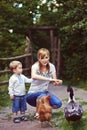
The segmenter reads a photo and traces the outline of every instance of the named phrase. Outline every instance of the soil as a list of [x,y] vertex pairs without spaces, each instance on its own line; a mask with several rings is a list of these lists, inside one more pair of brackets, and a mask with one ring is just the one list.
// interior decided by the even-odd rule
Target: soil
[[[41,125],[41,122],[40,121],[35,119],[24,122],[22,120],[22,122],[17,124],[13,123],[12,118],[10,119],[12,112],[11,113],[11,108],[7,107],[6,107],[1,110],[0,111],[0,130],[55,130],[54,126],[46,125],[45,124],[43,128]],[[63,104],[62,107],[63,108],[53,110],[53,112],[55,111],[57,112],[62,109],[63,110],[68,100],[68,95],[66,89],[68,88],[65,86],[54,86],[56,87],[50,86],[49,90],[53,93],[59,98],[61,99]],[[74,91],[75,99],[76,97],[77,102],[83,102],[86,104],[84,105],[83,106],[83,111],[86,110],[87,110],[87,91],[86,91],[82,89],[78,89],[73,87]],[[36,108],[29,105],[28,106],[28,110],[27,108],[26,115],[28,115],[33,116],[35,112]]]

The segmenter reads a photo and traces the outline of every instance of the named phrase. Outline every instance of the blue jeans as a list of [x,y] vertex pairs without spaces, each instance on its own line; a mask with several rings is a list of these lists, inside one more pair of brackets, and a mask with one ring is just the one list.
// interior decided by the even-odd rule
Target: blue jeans
[[14,98],[12,108],[12,112],[24,111],[27,110],[26,100],[25,96],[14,96]]
[[55,95],[48,91],[46,91],[42,92],[30,93],[26,95],[26,100],[29,105],[36,107],[36,99],[38,98],[49,94],[51,96],[50,100],[50,104],[53,108],[57,107],[58,108],[62,106],[62,103],[59,98],[55,96]]

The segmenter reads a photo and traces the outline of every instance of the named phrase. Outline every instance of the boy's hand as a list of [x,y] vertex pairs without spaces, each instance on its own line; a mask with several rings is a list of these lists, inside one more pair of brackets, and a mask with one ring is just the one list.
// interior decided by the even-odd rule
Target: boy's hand
[[10,99],[13,100],[14,98],[14,96],[10,96]]

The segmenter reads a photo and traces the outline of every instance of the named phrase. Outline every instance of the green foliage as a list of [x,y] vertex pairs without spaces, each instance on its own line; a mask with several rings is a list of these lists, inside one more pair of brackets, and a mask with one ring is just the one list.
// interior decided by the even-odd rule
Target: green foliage
[[[86,74],[87,66],[87,2],[84,0],[55,0],[47,0],[45,4],[42,0],[33,0],[35,1],[29,0],[24,0],[16,1],[18,0],[11,1],[3,0],[5,1],[0,1],[0,56],[3,57],[7,57],[12,56],[19,55],[24,53],[25,41],[25,36],[27,31],[27,35],[29,35],[28,31],[29,27],[38,26],[50,25],[55,26],[58,28],[55,33],[56,36],[60,37],[61,41],[61,75],[62,79],[70,81],[72,83],[78,83],[80,79],[81,80],[87,80],[87,72]],[[49,49],[50,51],[50,47],[49,32],[34,32],[36,31],[32,32],[32,38],[34,57],[36,60],[36,53],[38,48],[45,47]],[[14,30],[11,34],[10,29]],[[19,5],[22,4],[21,8]]]
[[9,96],[8,93],[0,93],[0,100],[1,98],[0,103],[0,108],[4,107],[11,106],[11,101]]
[[[86,21],[87,18],[86,13],[86,3],[85,3],[82,1],[68,1],[68,6],[66,1],[65,6],[65,8],[62,9],[66,10],[66,6],[67,8],[68,7],[67,11],[65,11],[64,16],[62,19],[64,21],[61,21],[63,24],[60,29],[60,33],[63,44],[62,45],[62,56],[64,63],[64,69],[63,73],[64,78],[70,80],[72,82],[77,82],[79,78],[79,80],[86,80],[87,74],[86,75],[85,70],[87,70],[87,65],[86,61],[87,57],[87,51],[86,53],[87,44],[86,40],[87,40],[86,36],[87,32],[86,25],[87,24]],[[72,6],[69,5],[73,4],[72,5]],[[73,9],[74,7],[74,11]]]
[[[5,57],[5,56],[7,57],[16,55],[20,54],[19,55],[24,53],[24,48],[25,42],[24,43],[25,35],[25,34],[27,30],[32,24],[32,16],[29,11],[27,6],[25,5],[29,3],[27,2],[26,4],[26,1],[24,6],[20,8],[15,5],[16,3],[16,1],[12,2],[8,1],[9,2],[5,1],[1,1],[0,4],[0,13],[1,11],[0,16],[0,47],[1,49],[0,53],[1,57]],[[24,4],[24,1],[20,1],[20,3]],[[9,31],[12,30],[12,32]]]
[[[72,83],[78,83],[80,79],[81,80],[87,80],[87,73],[85,72],[87,69],[87,36],[86,38],[87,32],[87,17],[86,12],[87,14],[87,7],[86,9],[87,3],[87,2],[83,0],[77,0],[79,1],[73,0],[74,1],[66,0],[56,0],[56,2],[50,0],[45,3],[41,5],[40,6],[39,11],[41,14],[41,16],[37,23],[37,25],[55,25],[58,29],[58,31],[56,32],[61,39],[61,75],[64,80],[68,80]],[[40,47],[40,42],[39,45]]]
[[87,81],[82,81],[80,80],[78,84],[77,83],[76,87],[85,89],[86,91],[87,89]]

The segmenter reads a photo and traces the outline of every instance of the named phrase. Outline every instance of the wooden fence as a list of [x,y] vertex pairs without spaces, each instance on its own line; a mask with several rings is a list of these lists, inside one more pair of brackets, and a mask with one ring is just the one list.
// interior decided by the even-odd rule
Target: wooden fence
[[[0,63],[5,62],[6,64],[6,62],[8,63],[5,65],[9,67],[9,63],[14,60],[18,60],[21,61],[24,66],[23,65],[24,69],[23,67],[23,72],[26,72],[27,75],[30,76],[30,70],[32,63],[32,54],[30,53],[28,54],[26,54],[19,56],[7,58],[0,58]],[[11,73],[12,72],[8,69],[5,69],[0,71],[0,76]],[[0,81],[0,86],[8,84],[8,81]]]
[[[7,58],[0,58],[0,62],[7,62],[6,66],[7,64],[9,68],[9,63],[13,60],[18,60],[22,62],[23,66],[23,72],[26,72],[27,75],[30,76],[30,70],[32,63],[32,54],[31,53],[27,54],[26,54],[19,56]],[[11,73],[12,72],[8,69],[5,69],[0,71],[0,76]],[[8,84],[8,81],[0,81],[0,86],[3,85]]]
[[[61,56],[60,52],[61,44],[60,38],[59,40],[58,38],[54,36],[54,30],[57,28],[53,28],[52,27],[48,28],[33,28],[33,30],[36,29],[41,29],[39,30],[48,29],[50,32],[50,37],[51,47],[51,51],[52,63],[56,66],[57,72],[57,77],[59,77],[60,73],[60,56],[61,58],[60,54]],[[25,50],[25,54],[20,56],[13,57],[7,58],[0,58],[0,65],[3,60],[3,62],[6,61],[8,62],[7,66],[9,66],[9,62],[13,60],[18,60],[22,62],[24,67],[23,70],[24,71],[26,71],[28,75],[29,76],[30,76],[29,74],[31,66],[33,62],[32,51],[31,46],[31,42],[28,36],[26,36],[26,41]],[[5,69],[0,71],[0,76],[7,73],[10,73],[10,70],[7,70]],[[0,86],[3,85],[7,84],[9,82],[7,81],[0,81]]]
[[[14,60],[18,60],[22,62],[23,68],[23,72],[26,72],[26,74],[29,78],[30,74],[30,69],[33,62],[33,59],[31,46],[31,42],[28,36],[26,36],[25,52],[25,53],[26,54],[14,57],[6,58],[0,58],[0,65],[3,66],[4,65],[3,69],[4,68],[3,70],[0,70],[0,78],[2,75],[9,74],[12,72],[8,69],[5,68],[9,68],[9,63]],[[0,81],[0,86],[8,84],[8,79],[7,81],[3,80],[5,81]]]

